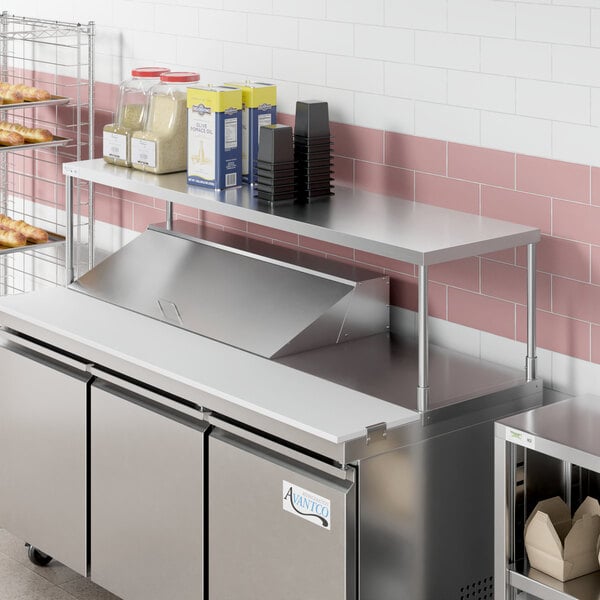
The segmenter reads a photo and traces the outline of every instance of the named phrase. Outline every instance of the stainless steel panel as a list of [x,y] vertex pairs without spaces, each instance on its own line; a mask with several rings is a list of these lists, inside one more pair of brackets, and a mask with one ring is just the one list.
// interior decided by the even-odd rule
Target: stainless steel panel
[[87,573],[86,530],[86,418],[87,376],[70,368],[25,350],[13,350],[0,345],[0,378],[3,382],[0,397],[0,523],[9,531],[83,575]]
[[[208,576],[209,598],[216,600],[242,599],[247,600],[352,600],[356,599],[355,542],[355,488],[351,481],[337,479],[268,450],[216,429],[209,437],[209,482],[208,487],[209,519]],[[313,516],[306,520],[298,514],[283,509],[290,502],[286,495],[287,482],[330,501],[329,530]]]
[[[598,424],[600,417],[600,396],[586,395],[564,400],[504,419],[498,425],[496,435],[505,436],[507,429],[514,429],[531,434],[534,438],[535,450],[600,473],[600,436],[598,436]],[[513,439],[513,443],[522,444],[518,439]]]
[[430,439],[359,463],[360,551],[360,598],[382,600],[435,600],[492,599],[493,573],[493,422],[487,422]]
[[102,382],[95,382],[92,387],[91,400],[91,579],[125,600],[163,600],[170,597],[179,600],[197,600],[203,598],[204,432],[206,424],[192,421],[145,399]]
[[[366,279],[357,282],[298,268],[244,252],[178,236],[171,233],[148,230],[77,281],[73,287],[95,297],[265,357],[301,351],[320,345],[334,344],[361,335],[384,332],[389,324],[389,293],[388,278],[376,273],[363,272]],[[353,329],[352,318],[357,322]]]
[[[416,341],[394,334],[379,334],[331,347],[324,347],[276,359],[280,363],[405,407],[413,410],[417,410],[418,358],[418,346]],[[429,350],[429,375],[430,387],[429,400],[430,418],[438,410],[523,383],[525,379],[523,372],[442,348],[431,344]]]
[[510,584],[517,589],[534,594],[536,598],[543,598],[543,600],[600,600],[600,572],[593,573],[563,583],[545,574],[534,569],[528,569],[525,574],[514,570],[508,572]]
[[255,198],[250,186],[219,192],[187,185],[185,173],[155,175],[107,164],[102,159],[63,164],[63,174],[177,203],[318,239],[417,264],[434,264],[486,253],[539,241],[541,236],[537,229],[432,206],[347,188],[336,185],[335,195],[323,202],[272,206]]

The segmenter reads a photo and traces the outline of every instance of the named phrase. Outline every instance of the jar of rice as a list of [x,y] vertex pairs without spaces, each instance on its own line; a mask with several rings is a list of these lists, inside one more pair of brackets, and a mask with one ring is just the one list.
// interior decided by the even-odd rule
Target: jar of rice
[[185,171],[187,167],[187,87],[200,79],[199,74],[194,72],[168,72],[161,75],[159,83],[150,89],[147,113],[143,129],[132,134],[131,149],[132,168],[159,174]]
[[131,70],[131,77],[120,84],[115,122],[105,126],[103,130],[103,157],[106,162],[122,166],[131,166],[131,134],[142,129],[144,122],[149,90],[160,81],[160,75],[170,70],[162,67],[142,67]]

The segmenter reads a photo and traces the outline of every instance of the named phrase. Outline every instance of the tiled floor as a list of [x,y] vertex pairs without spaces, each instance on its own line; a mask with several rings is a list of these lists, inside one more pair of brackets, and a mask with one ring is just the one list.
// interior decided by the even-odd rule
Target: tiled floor
[[29,561],[24,542],[16,538],[5,530],[0,528],[0,600],[119,600],[116,596],[99,587],[56,561],[52,561],[47,567],[39,567]]

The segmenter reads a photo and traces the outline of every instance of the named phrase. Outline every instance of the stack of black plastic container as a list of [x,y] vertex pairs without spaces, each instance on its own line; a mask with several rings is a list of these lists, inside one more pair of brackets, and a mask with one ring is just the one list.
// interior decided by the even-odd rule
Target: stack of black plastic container
[[328,107],[327,101],[297,101],[296,106],[294,141],[294,152],[297,164],[298,183],[298,197],[300,201],[308,202],[330,196],[333,192],[332,147],[332,138],[330,133]]
[[293,201],[297,196],[295,163],[294,156],[293,133],[291,126],[274,124],[261,127],[259,133],[259,149],[256,164],[256,182],[254,186],[255,194],[259,199],[273,203],[285,201]]

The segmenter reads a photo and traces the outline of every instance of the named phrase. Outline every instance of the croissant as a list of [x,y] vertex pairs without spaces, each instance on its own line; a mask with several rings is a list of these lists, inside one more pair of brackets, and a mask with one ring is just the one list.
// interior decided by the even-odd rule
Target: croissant
[[11,102],[34,101],[48,100],[51,96],[49,92],[43,89],[29,86],[22,84],[12,84],[4,82],[0,84],[0,96],[6,97],[5,94],[12,94],[17,98],[21,98],[18,100],[11,100]]
[[0,245],[2,246],[14,248],[24,246],[27,242],[26,237],[22,234],[16,231],[10,229],[6,227],[0,226]]
[[22,135],[16,132],[8,131],[0,129],[0,145],[8,146],[12,146],[23,145],[25,141]]
[[2,227],[18,233],[21,235],[27,240],[37,243],[43,243],[48,241],[48,233],[42,229],[33,226],[21,220],[20,221],[14,220],[7,216],[0,214],[0,227]]
[[16,132],[23,136],[25,142],[32,143],[36,143],[52,141],[53,137],[52,133],[48,129],[35,128],[31,128],[21,125],[4,121],[0,121],[0,130],[11,131]]

